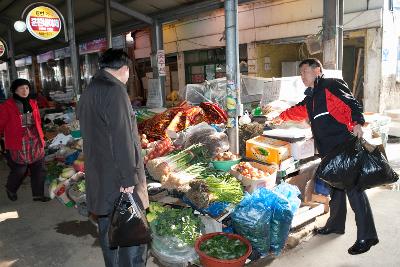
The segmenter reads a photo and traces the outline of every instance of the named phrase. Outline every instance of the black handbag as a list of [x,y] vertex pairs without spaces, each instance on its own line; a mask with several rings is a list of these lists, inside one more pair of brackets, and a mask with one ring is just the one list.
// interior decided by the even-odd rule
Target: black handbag
[[151,240],[151,231],[145,215],[139,207],[131,194],[127,194],[121,193],[120,197],[116,203],[110,219],[110,225],[108,231],[109,245],[111,248],[136,246],[144,244],[148,244]]

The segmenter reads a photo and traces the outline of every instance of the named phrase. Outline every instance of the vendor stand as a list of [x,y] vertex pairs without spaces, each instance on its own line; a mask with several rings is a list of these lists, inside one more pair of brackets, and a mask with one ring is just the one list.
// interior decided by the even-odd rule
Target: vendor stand
[[[142,109],[136,111],[148,181],[148,191],[151,202],[148,217],[153,232],[152,253],[164,266],[186,266],[190,264],[199,264],[199,255],[203,263],[214,256],[221,262],[242,259],[252,261],[265,257],[277,257],[282,253],[291,235],[318,216],[328,212],[329,193],[323,183],[317,182],[312,178],[320,161],[316,154],[308,124],[285,124],[278,128],[268,123],[271,118],[287,107],[288,103],[279,99],[268,102],[264,96],[260,106],[251,112],[250,123],[246,118],[240,127],[240,155],[229,153],[229,142],[225,131],[226,114],[217,104],[203,103],[195,105],[185,102],[176,107],[156,112]],[[84,173],[84,158],[78,123],[75,118],[73,108],[46,118],[50,121],[45,127],[48,144],[46,160],[48,168],[49,197],[55,197],[68,207],[76,207],[81,215],[86,216]],[[237,243],[237,254],[220,251],[215,247],[215,240],[229,244],[232,240]],[[241,238],[230,236],[232,232],[239,234]],[[200,238],[214,232],[209,239]]]

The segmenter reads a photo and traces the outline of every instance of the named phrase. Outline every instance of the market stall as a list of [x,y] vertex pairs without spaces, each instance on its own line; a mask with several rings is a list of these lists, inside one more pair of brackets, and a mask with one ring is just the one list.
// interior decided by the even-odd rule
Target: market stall
[[[148,189],[151,203],[147,216],[152,232],[152,253],[164,266],[185,266],[192,264],[207,266],[221,266],[234,263],[238,266],[265,257],[278,257],[285,248],[289,235],[323,213],[328,212],[329,194],[327,187],[322,181],[314,180],[314,173],[320,161],[316,155],[310,127],[307,123],[287,123],[277,126],[270,123],[272,118],[288,107],[289,103],[281,99],[269,100],[264,96],[255,108],[240,119],[240,154],[229,153],[228,137],[225,133],[226,114],[217,104],[203,102],[195,106],[184,101],[179,106],[156,112],[145,109],[137,110],[136,115],[141,136],[142,155],[146,166]],[[59,113],[47,114],[44,126],[48,145],[46,158],[48,173],[49,195],[56,198],[67,207],[76,207],[80,214],[88,216],[85,200],[84,157],[78,122],[75,117],[73,107]],[[376,137],[378,129],[371,118],[369,126],[371,137]]]

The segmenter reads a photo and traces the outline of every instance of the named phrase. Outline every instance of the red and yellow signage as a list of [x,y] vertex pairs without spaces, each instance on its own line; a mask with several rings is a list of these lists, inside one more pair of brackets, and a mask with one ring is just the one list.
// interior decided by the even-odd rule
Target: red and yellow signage
[[62,25],[61,20],[57,12],[50,8],[45,6],[38,6],[29,12],[26,18],[26,24],[29,31],[33,36],[41,40],[47,40],[51,39],[55,37],[60,33]]
[[4,43],[0,40],[0,57],[2,57],[5,53],[5,49],[6,51]]

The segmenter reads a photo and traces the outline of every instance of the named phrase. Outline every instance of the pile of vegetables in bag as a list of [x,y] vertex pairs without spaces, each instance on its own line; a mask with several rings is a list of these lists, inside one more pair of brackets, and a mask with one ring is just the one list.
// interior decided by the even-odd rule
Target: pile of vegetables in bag
[[228,260],[237,259],[241,257],[246,254],[247,250],[247,246],[241,240],[237,239],[232,239],[224,235],[217,235],[201,243],[200,250],[209,256],[214,258]]
[[189,147],[188,148],[176,153],[172,153],[166,156],[150,160],[146,165],[149,174],[156,180],[160,181],[164,188],[175,189],[183,191],[187,191],[189,188],[189,183],[203,172],[206,168],[205,150],[201,144],[197,144]]
[[172,239],[176,238],[178,243],[181,243],[181,245],[188,245],[193,246],[195,241],[201,234],[200,230],[201,222],[199,218],[194,215],[192,209],[181,209],[165,208],[163,211],[155,212],[155,218],[153,217],[150,223],[151,228],[154,234],[162,238]]
[[186,194],[185,192],[186,197],[198,208],[205,208],[209,206],[213,202],[226,202],[236,204],[240,202],[243,198],[244,194],[242,186],[240,182],[236,178],[231,175],[227,173],[219,172],[215,172],[205,175],[204,179],[195,179],[189,184],[190,188]]

